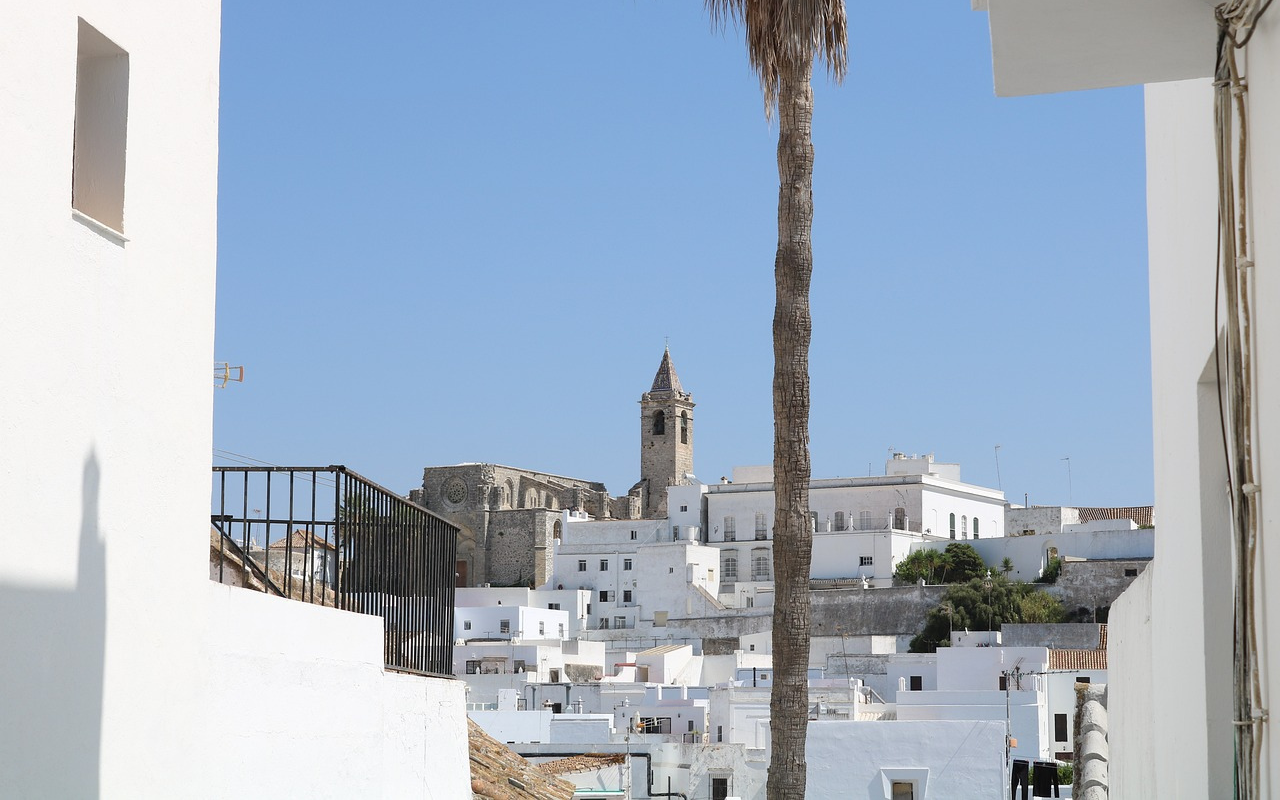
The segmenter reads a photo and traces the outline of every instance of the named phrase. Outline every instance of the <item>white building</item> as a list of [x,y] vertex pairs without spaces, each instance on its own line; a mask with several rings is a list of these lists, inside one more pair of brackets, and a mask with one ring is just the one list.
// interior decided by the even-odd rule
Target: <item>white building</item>
[[[1230,282],[1240,275],[1254,311],[1280,307],[1280,284],[1272,281],[1280,232],[1280,155],[1270,134],[1280,128],[1280,16],[1274,7],[1230,39],[1221,37],[1213,3],[1196,0],[1088,0],[1072,4],[986,0],[990,21],[997,93],[1016,95],[1145,83],[1147,206],[1150,287],[1155,490],[1161,529],[1154,562],[1112,608],[1110,635],[1110,778],[1114,797],[1191,798],[1233,796],[1237,735],[1255,735],[1261,751],[1244,745],[1242,764],[1256,768],[1255,797],[1271,797],[1280,792],[1280,738],[1275,735],[1276,648],[1280,638],[1280,598],[1263,576],[1280,574],[1280,548],[1263,546],[1251,555],[1233,539],[1231,485],[1237,507],[1256,507],[1262,541],[1280,498],[1274,491],[1252,492],[1265,482],[1267,455],[1280,445],[1280,425],[1276,425],[1280,334],[1267,313],[1252,314],[1245,386],[1252,395],[1247,414],[1252,436],[1248,454],[1235,441],[1246,416],[1242,406],[1219,400],[1238,371],[1221,355],[1238,340]],[[1233,53],[1248,89],[1236,96],[1224,81],[1227,150],[1219,165],[1214,80],[1222,40]],[[1254,614],[1257,693],[1249,680],[1234,682],[1233,631],[1241,614]],[[1255,464],[1252,477],[1226,471],[1251,456]],[[1219,175],[1230,175],[1234,188],[1220,204]],[[1220,209],[1229,209],[1245,226],[1220,225]],[[1251,710],[1236,724],[1236,694],[1246,699]],[[1248,125],[1247,157],[1238,154],[1242,124]],[[1257,578],[1251,591],[1233,564]],[[1223,452],[1223,414],[1233,456]],[[1248,2],[1228,6],[1258,12],[1260,4]],[[1215,264],[1226,265],[1215,293]],[[1243,229],[1242,247],[1228,247]],[[1248,42],[1236,51],[1230,41]]]
[[0,541],[0,793],[18,797],[243,797],[260,796],[461,797],[470,791],[462,684],[384,670],[382,620],[212,583],[209,579],[210,486],[220,12],[218,0],[153,1],[58,0],[9,4],[0,31],[0,176],[0,262],[6,266],[0,301],[0,368],[8,381],[0,406],[0,500],[7,511]]
[[[1156,531],[1152,528],[1141,529],[1131,522],[1126,520],[1088,523],[1080,526],[1069,526],[1063,531],[1010,536],[968,542],[992,569],[1000,569],[1005,558],[1009,559],[1014,568],[1007,576],[1013,580],[1031,582],[1041,577],[1053,559],[1100,561],[1132,561],[1149,560],[1154,557]],[[912,549],[944,549],[947,542],[928,541],[915,544]]]
[[936,689],[913,690],[914,682],[895,694],[897,720],[991,720],[1007,724],[1016,744],[1011,750],[1012,758],[1042,760],[1051,757],[1050,722],[1046,675],[1049,663],[1048,648],[962,647],[940,648],[936,654]]
[[663,521],[595,521],[564,511],[561,538],[555,543],[552,578],[546,588],[589,591],[591,598],[587,616],[588,628],[596,632],[665,628],[669,619],[706,615],[722,608],[715,596],[719,593],[720,573],[719,551],[696,541],[697,528],[687,528],[673,540]]
[[950,800],[980,800],[1005,796],[1004,724],[996,721],[821,721],[809,723],[806,744],[807,775],[805,796],[817,798],[857,797],[884,800],[943,798]]
[[[961,482],[959,465],[935,462],[932,455],[913,457],[896,454],[886,462],[884,476],[811,480],[810,504],[814,536],[811,576],[816,579],[866,579],[871,586],[890,586],[894,567],[917,544],[931,539],[966,540],[1004,536],[1004,500],[1002,492]],[[735,467],[732,480],[718,484],[671,487],[668,506],[672,531],[699,530],[705,541],[721,551],[721,602],[729,606],[756,605],[756,590],[772,585],[773,493],[771,467]]]

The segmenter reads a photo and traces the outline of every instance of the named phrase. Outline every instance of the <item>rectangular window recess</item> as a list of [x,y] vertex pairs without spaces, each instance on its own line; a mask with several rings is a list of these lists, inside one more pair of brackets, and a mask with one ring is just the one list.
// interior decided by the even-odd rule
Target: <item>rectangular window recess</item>
[[71,214],[72,219],[107,239],[119,245],[124,245],[130,240],[120,232],[73,208]]
[[83,19],[79,18],[72,162],[71,205],[74,219],[122,244],[124,238],[125,168],[129,85],[129,57],[126,52]]

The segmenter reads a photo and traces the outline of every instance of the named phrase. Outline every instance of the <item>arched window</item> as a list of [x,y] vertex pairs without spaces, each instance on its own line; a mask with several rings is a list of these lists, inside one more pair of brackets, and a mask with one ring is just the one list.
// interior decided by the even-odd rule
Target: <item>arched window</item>
[[836,511],[834,517],[835,531],[843,531],[847,529],[847,523],[845,513],[844,511]]
[[904,507],[897,507],[894,511],[894,530],[906,530],[906,511]]
[[979,518],[975,517],[973,521],[973,535],[975,539],[979,538],[980,528],[979,522]]
[[771,580],[771,575],[769,551],[761,548],[753,550],[752,555],[752,581],[767,581]]
[[536,490],[532,489],[527,491],[525,498],[525,508],[533,508],[538,506],[538,496]]
[[681,412],[680,427],[680,436],[681,444],[688,444],[689,440],[689,418],[687,412]]
[[961,534],[962,538],[968,538],[967,521],[967,516],[961,516]]
[[764,540],[768,538],[767,534],[768,532],[766,517],[764,513],[759,512],[755,514],[755,539],[760,540]]
[[562,523],[560,520],[556,520],[553,526],[553,538],[557,539],[561,539],[562,529]]
[[652,433],[655,435],[665,435],[665,415],[662,410],[658,410],[653,414]]
[[724,582],[734,582],[738,580],[738,566],[736,553],[731,552],[727,552],[722,555],[721,564],[721,577]]
[[955,540],[956,536],[956,515],[953,513],[950,514],[949,526],[950,538]]

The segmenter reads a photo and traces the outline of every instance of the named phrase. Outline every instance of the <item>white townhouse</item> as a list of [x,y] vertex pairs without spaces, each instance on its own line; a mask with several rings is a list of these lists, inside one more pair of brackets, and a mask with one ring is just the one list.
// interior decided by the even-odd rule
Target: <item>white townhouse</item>
[[640,520],[596,521],[567,511],[563,513],[561,537],[554,544],[552,580],[544,587],[561,591],[577,590],[590,592],[585,627],[593,632],[664,628],[669,620],[713,612],[722,608],[716,599],[720,581],[720,551],[696,541],[697,528],[687,528],[673,541],[665,521]]
[[[887,460],[883,476],[816,479],[810,483],[810,506],[814,537],[812,579],[864,579],[872,586],[891,585],[893,568],[917,544],[926,541],[986,539],[1004,536],[1005,500],[1001,491],[962,482],[959,465],[936,462],[931,454],[921,457],[898,454]],[[772,548],[774,503],[771,467],[734,467],[732,480],[716,484],[669,487],[669,536],[687,536],[692,528],[708,544],[720,550],[721,601],[730,606],[758,605],[756,590],[771,585],[773,578]]]

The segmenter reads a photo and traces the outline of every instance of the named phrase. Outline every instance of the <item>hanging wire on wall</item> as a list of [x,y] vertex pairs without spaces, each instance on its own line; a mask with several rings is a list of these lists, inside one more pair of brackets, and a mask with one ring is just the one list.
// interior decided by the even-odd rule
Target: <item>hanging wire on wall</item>
[[1259,798],[1263,734],[1267,719],[1258,664],[1256,617],[1256,567],[1261,526],[1256,467],[1256,411],[1254,387],[1257,359],[1252,320],[1253,258],[1249,210],[1249,125],[1246,78],[1241,74],[1236,53],[1247,45],[1272,0],[1232,0],[1215,8],[1219,29],[1218,55],[1214,85],[1214,114],[1218,175],[1218,260],[1215,283],[1214,335],[1220,418],[1230,492],[1232,539],[1235,552],[1233,676],[1236,796],[1242,800]]

